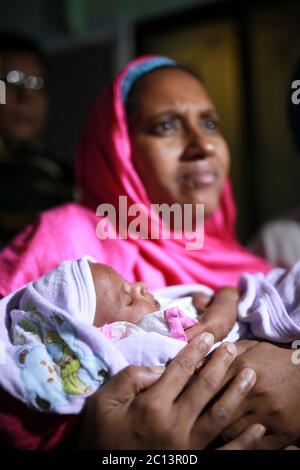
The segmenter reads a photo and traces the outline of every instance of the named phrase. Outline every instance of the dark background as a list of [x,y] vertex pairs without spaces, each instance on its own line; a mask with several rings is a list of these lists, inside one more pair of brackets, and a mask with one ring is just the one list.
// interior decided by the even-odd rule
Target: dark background
[[101,89],[124,63],[140,53],[155,52],[169,55],[199,72],[217,105],[223,121],[223,130],[232,151],[232,176],[239,209],[239,232],[243,241],[247,240],[261,223],[299,205],[300,160],[288,129],[287,108],[291,95],[291,75],[296,59],[300,54],[300,2],[289,0],[262,1],[154,0],[147,2],[136,0],[112,0],[108,2],[96,0],[0,0],[0,31],[10,30],[30,34],[42,42],[49,52],[51,68],[51,105],[47,131],[45,137],[49,152],[71,167],[74,160],[75,146],[93,100]]

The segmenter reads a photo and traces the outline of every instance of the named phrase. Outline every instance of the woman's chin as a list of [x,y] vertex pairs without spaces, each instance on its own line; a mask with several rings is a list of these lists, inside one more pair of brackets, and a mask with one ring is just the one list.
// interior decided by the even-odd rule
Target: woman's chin
[[206,217],[212,214],[218,206],[220,198],[219,192],[215,190],[209,189],[208,190],[194,191],[190,195],[185,194],[183,203],[186,204],[200,205],[204,205],[204,213],[205,217]]

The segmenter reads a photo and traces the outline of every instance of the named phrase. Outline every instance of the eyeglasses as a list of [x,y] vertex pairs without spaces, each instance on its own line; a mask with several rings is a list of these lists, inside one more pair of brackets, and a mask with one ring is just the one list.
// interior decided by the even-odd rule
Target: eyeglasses
[[23,72],[15,70],[14,70],[7,72],[6,76],[0,78],[5,82],[10,85],[18,86],[22,86],[26,88],[27,89],[39,91],[45,87],[45,81],[43,77],[32,75],[28,75],[26,76]]

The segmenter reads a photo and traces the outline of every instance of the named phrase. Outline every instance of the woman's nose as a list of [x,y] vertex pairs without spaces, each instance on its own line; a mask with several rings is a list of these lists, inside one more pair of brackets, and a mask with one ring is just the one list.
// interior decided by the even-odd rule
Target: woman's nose
[[196,160],[205,159],[210,157],[214,155],[215,150],[214,145],[210,140],[210,138],[202,133],[200,129],[196,129],[198,130],[193,130],[189,133],[187,142],[185,150],[182,156],[182,160],[188,161],[191,160]]

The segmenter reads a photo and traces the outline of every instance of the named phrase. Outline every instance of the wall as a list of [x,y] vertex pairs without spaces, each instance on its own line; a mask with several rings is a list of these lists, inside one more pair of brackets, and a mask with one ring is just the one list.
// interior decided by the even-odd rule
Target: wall
[[109,0],[111,1],[96,0],[1,0],[0,13],[0,30],[12,29],[28,34],[32,34],[45,40],[60,35],[78,34],[83,33],[98,26],[105,27],[106,24],[110,24],[116,19],[120,19],[126,21],[133,21],[141,18],[159,15],[194,6],[203,4],[212,3],[217,0],[154,0],[147,2],[140,0]]

